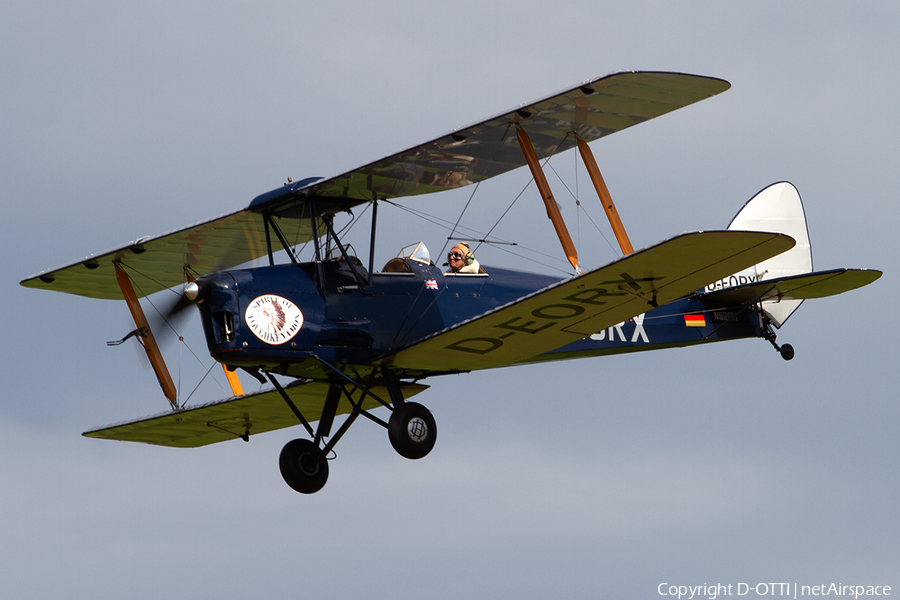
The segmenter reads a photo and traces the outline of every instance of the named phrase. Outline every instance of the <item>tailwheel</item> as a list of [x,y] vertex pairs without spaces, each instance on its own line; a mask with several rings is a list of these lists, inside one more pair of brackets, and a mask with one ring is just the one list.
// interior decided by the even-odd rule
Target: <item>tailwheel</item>
[[787,361],[791,360],[795,354],[793,347],[789,344],[784,344],[779,347],[779,351],[783,359]]
[[393,447],[400,455],[410,459],[418,459],[427,455],[434,446],[436,439],[436,423],[430,411],[420,404],[412,402],[405,402],[395,406],[388,424],[389,439]]
[[286,483],[295,491],[306,494],[311,494],[320,490],[326,483],[328,476],[328,463],[321,451],[313,441],[304,439],[295,439],[286,444],[281,452],[279,462],[282,475]]
[[779,345],[776,341],[776,335],[770,323],[766,322],[763,332],[763,337],[772,344],[772,345],[785,361],[789,361],[793,359],[795,355],[794,348],[789,344]]

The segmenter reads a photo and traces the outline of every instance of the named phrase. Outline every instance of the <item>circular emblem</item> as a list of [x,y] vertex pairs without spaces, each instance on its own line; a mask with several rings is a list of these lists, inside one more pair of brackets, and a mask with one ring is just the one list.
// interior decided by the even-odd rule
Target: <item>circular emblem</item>
[[415,417],[409,421],[407,428],[409,437],[416,442],[420,442],[424,441],[428,434],[428,430],[426,422],[421,417]]
[[245,321],[253,333],[260,339],[268,344],[275,345],[285,343],[295,336],[303,324],[303,315],[299,308],[288,300],[279,296],[269,294],[258,297],[252,301],[245,311]]

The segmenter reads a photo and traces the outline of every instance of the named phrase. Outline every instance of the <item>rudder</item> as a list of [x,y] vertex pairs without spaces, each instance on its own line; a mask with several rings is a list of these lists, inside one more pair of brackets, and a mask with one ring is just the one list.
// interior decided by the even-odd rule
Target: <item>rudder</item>
[[[801,274],[811,273],[813,269],[811,249],[804,209],[798,190],[790,182],[779,182],[766,187],[747,202],[728,225],[728,230],[762,231],[782,233],[789,235],[796,240],[796,244],[792,249],[756,265],[736,275],[739,280],[760,281]],[[803,300],[767,300],[762,303],[763,310],[767,313],[776,328],[780,327],[801,304]]]

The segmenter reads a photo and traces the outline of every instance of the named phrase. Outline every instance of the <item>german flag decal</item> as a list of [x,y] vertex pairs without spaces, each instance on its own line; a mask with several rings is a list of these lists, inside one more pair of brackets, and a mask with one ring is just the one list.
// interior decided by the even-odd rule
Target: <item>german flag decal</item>
[[689,327],[706,327],[705,316],[702,314],[687,314],[683,316],[685,320],[685,325]]

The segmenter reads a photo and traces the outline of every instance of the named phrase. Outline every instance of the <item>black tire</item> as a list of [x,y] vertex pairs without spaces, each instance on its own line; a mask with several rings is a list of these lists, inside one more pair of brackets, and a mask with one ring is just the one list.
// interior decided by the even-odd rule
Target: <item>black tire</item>
[[295,491],[306,494],[311,494],[320,490],[326,483],[328,476],[328,461],[321,457],[321,450],[311,440],[297,439],[287,443],[281,451],[279,462],[281,473],[286,483]]
[[407,402],[395,408],[389,420],[388,432],[391,445],[402,456],[409,459],[418,459],[427,455],[435,445],[437,431],[435,421],[429,410],[420,404],[412,402]]
[[780,354],[784,360],[788,361],[794,358],[795,352],[793,348],[790,344],[785,344],[780,347]]

